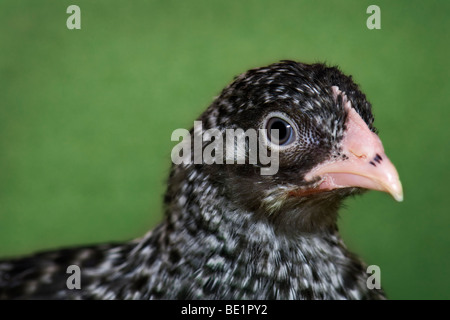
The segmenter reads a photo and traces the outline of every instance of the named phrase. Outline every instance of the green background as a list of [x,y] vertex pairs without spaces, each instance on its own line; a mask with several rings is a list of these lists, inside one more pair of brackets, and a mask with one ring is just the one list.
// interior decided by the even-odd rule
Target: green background
[[[446,1],[132,1],[0,1],[0,257],[7,257],[63,246],[127,240],[142,235],[161,219],[161,200],[170,163],[171,134],[174,129],[191,127],[194,120],[234,76],[248,69],[284,59],[339,65],[345,73],[352,74],[372,103],[378,128],[387,153],[399,171],[404,186],[405,202],[397,203],[385,193],[373,192],[347,201],[339,222],[346,244],[369,263],[381,266],[381,284],[392,299],[450,299],[449,214],[449,120],[450,100],[449,63],[450,3]],[[68,30],[66,9],[72,3],[81,7],[81,30]],[[372,3],[381,7],[381,30],[368,30],[366,9]]]

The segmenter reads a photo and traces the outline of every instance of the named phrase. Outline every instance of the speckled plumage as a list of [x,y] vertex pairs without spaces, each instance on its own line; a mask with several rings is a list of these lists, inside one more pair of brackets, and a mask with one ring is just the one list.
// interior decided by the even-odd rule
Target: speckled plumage
[[[304,180],[304,175],[316,165],[330,158],[345,157],[340,150],[347,114],[340,99],[333,98],[332,86],[337,86],[344,93],[360,116],[375,133],[371,105],[350,78],[336,69],[320,64],[309,65],[290,61],[283,61],[263,68],[251,70],[237,77],[199,118],[203,123],[203,129],[216,128],[223,132],[230,128],[258,129],[267,115],[274,111],[288,114],[298,127],[298,141],[290,148],[280,153],[280,168],[275,176],[261,176],[259,170],[261,165],[243,164],[181,164],[172,166],[164,200],[165,216],[162,223],[142,238],[123,244],[104,245],[47,252],[24,258],[0,262],[0,298],[11,299],[287,299],[384,299],[383,290],[368,289],[366,267],[358,258],[347,250],[338,233],[336,222],[341,201],[346,197],[360,192],[358,188],[339,189],[306,196],[291,196],[296,192],[312,184]],[[66,267],[73,264],[81,266],[81,290],[66,289]]]

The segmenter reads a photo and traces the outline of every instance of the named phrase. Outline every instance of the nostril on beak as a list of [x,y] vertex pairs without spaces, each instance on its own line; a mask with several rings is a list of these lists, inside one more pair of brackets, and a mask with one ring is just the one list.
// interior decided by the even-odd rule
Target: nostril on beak
[[353,151],[355,150],[349,150],[351,154],[352,153],[355,156],[360,159],[366,159],[367,157],[364,153],[358,152]]

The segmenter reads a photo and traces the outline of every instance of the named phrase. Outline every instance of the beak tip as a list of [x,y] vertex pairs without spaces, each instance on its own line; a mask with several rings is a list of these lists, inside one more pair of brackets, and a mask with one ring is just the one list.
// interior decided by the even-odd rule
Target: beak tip
[[404,198],[402,185],[400,181],[398,179],[398,183],[395,187],[393,191],[392,189],[390,193],[397,202],[403,202]]
[[403,202],[404,198],[402,193],[400,194],[393,195],[394,199],[398,202]]

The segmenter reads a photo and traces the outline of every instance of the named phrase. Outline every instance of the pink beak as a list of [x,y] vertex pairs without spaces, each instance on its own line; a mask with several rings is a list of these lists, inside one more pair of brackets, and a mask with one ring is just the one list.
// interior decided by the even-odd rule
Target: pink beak
[[[349,158],[322,163],[311,170],[306,176],[306,180],[311,180],[317,177],[321,177],[321,181],[316,190],[330,190],[339,188],[358,187],[382,191],[390,193],[397,201],[403,201],[403,193],[402,186],[397,171],[394,166],[385,154],[383,146],[378,136],[370,130],[365,122],[351,106],[351,104],[343,94],[343,102],[348,111],[348,116],[346,126],[346,133],[341,143],[342,152]],[[341,93],[337,87],[332,87],[336,97]]]

